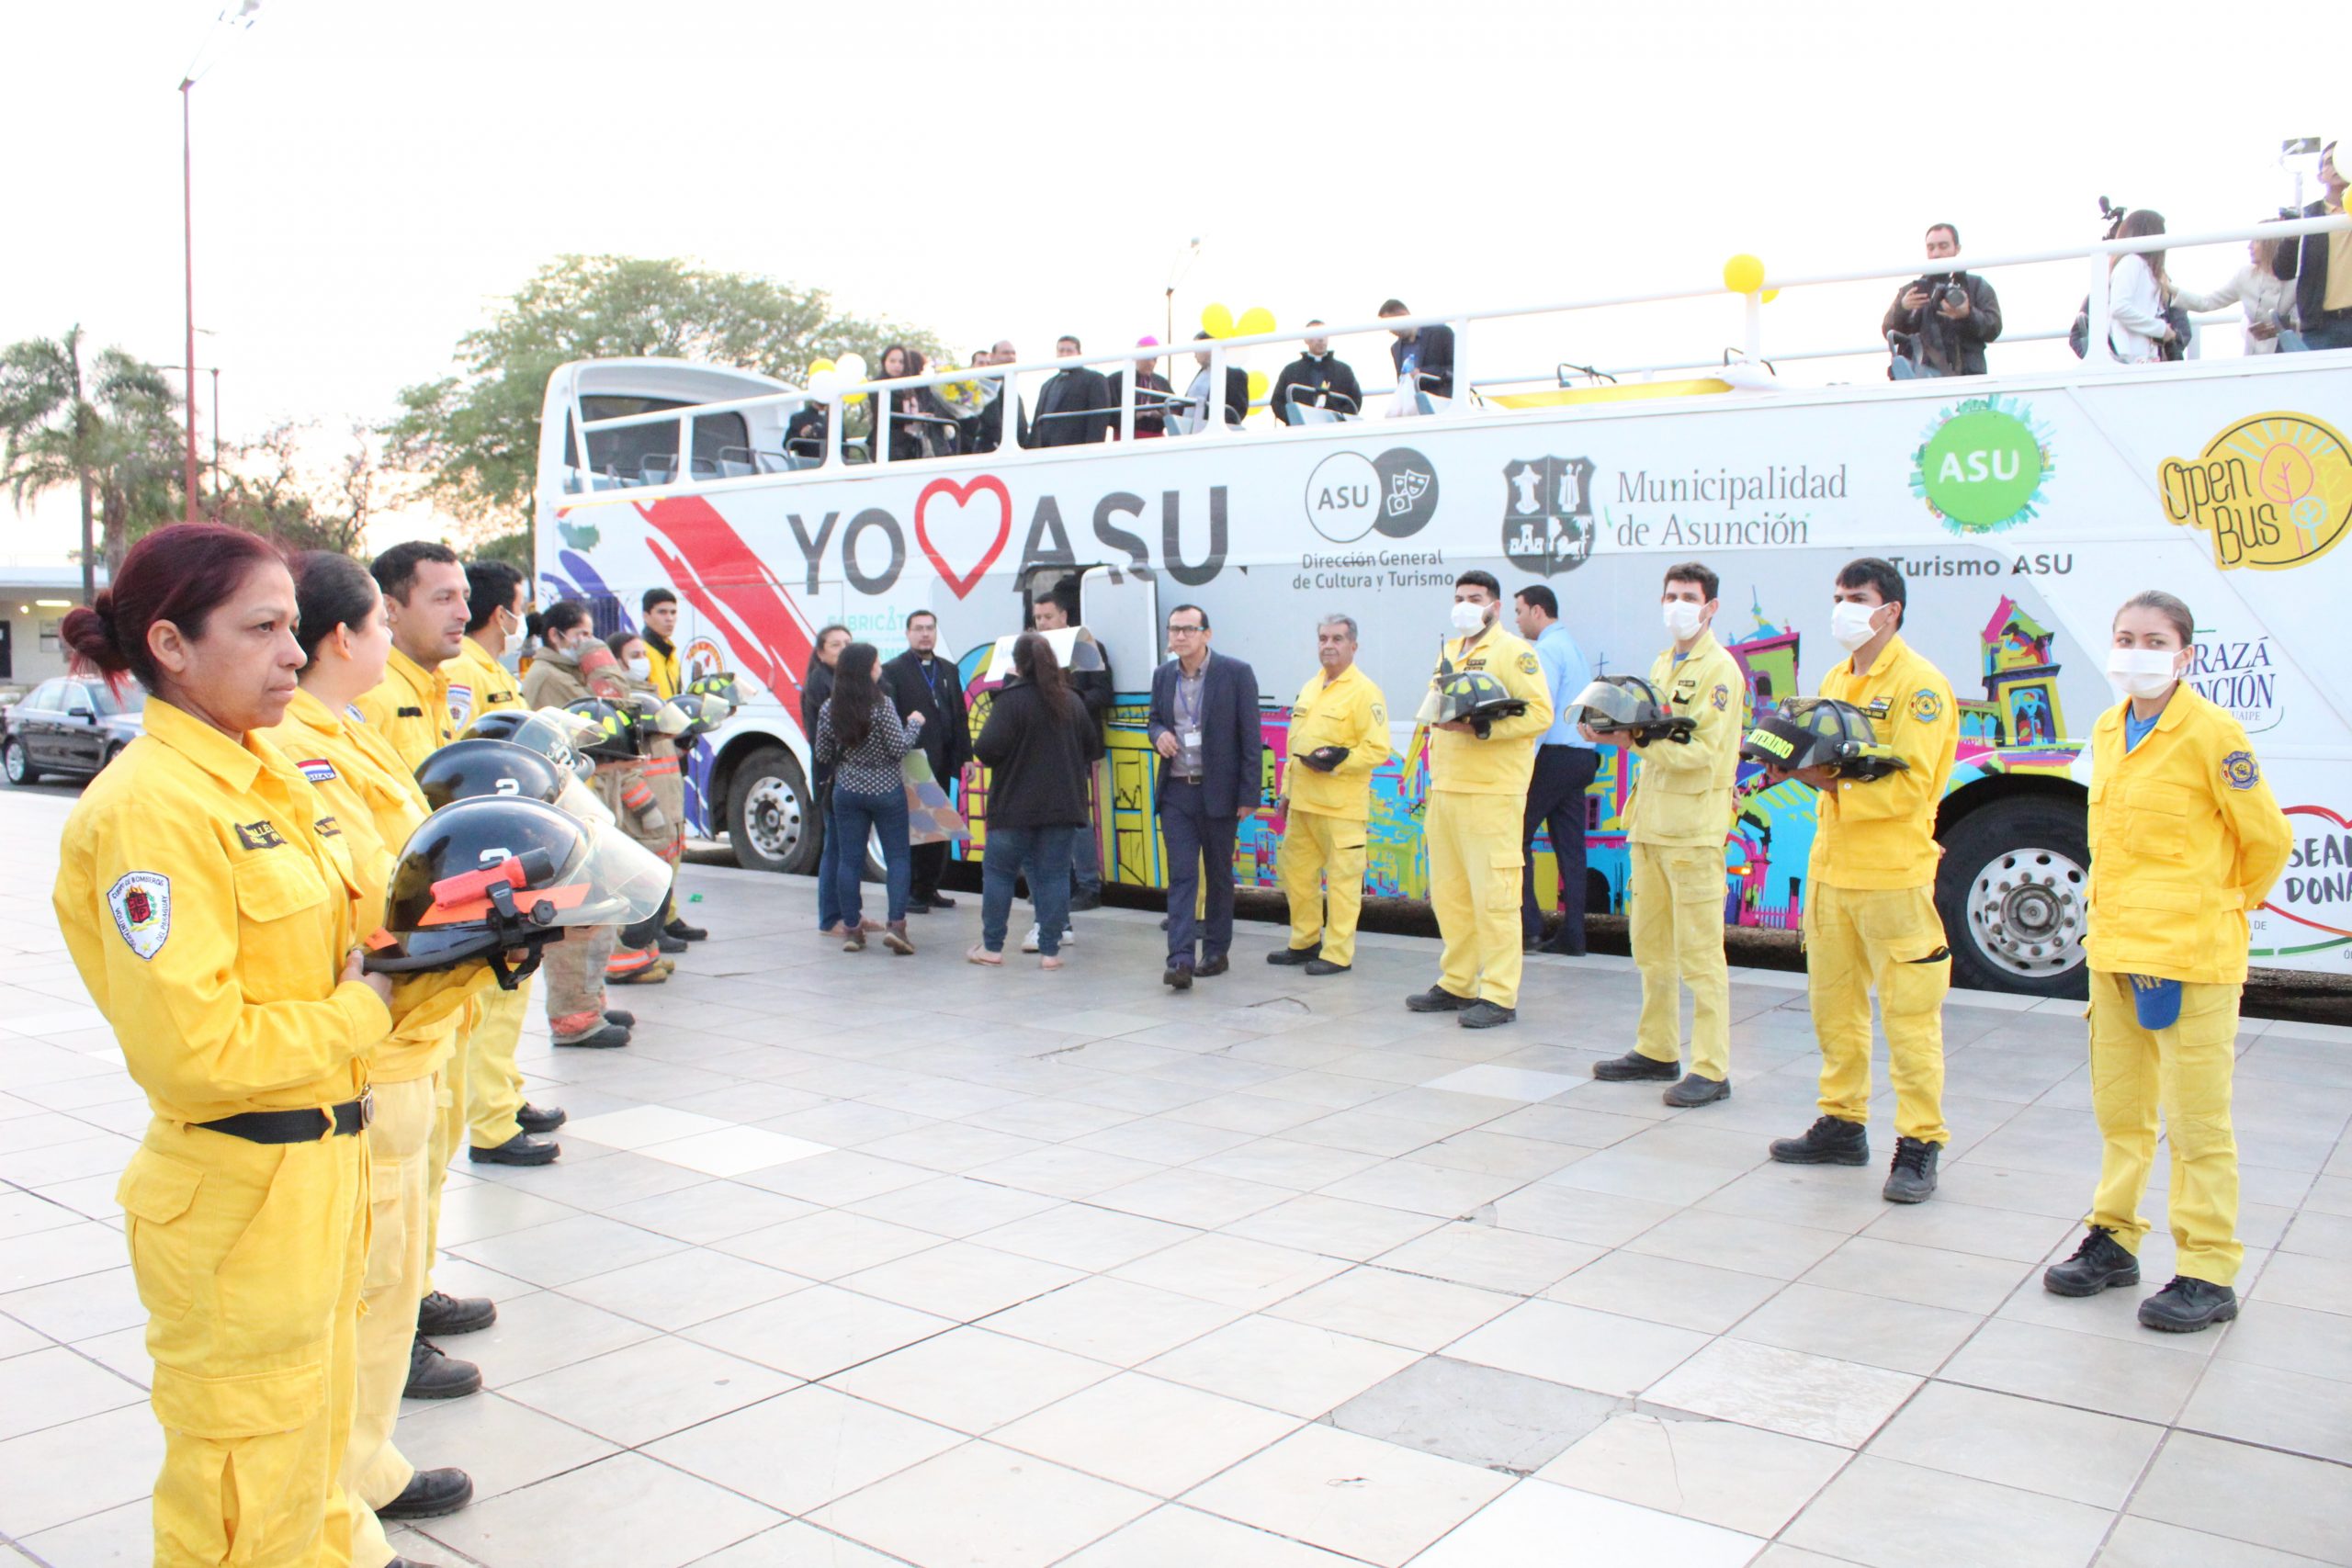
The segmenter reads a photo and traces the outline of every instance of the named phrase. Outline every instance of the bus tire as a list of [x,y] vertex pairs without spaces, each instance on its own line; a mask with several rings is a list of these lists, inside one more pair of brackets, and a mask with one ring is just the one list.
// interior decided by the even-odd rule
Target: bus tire
[[2058,998],[2086,998],[2088,976],[2081,941],[2086,925],[2089,854],[2084,806],[2046,795],[2015,795],[1989,802],[1958,821],[1943,838],[1944,856],[1935,895],[1953,958],[1952,983],[1957,987]]
[[732,770],[728,796],[728,822],[730,847],[740,867],[779,873],[807,874],[816,872],[822,848],[822,828],[815,813],[813,795],[791,752],[780,747],[764,747],[743,758]]

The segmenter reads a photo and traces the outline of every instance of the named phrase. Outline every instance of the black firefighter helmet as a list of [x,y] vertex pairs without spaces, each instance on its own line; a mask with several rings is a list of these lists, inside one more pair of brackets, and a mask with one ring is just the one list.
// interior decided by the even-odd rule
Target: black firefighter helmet
[[[657,912],[666,900],[671,875],[665,863],[622,834],[595,829],[543,802],[514,796],[493,795],[457,801],[432,813],[413,831],[392,871],[383,927],[394,942],[368,955],[368,969],[393,974],[449,970],[475,961],[491,964],[503,988],[512,989],[537,968],[543,948],[572,927],[628,925]],[[520,964],[509,964],[508,954],[525,953]]]
[[1645,677],[1620,673],[1595,678],[1574,700],[1577,720],[1598,734],[1623,734],[1640,746],[1662,739],[1688,745],[1697,725],[1692,717],[1673,714],[1669,704]]
[[1459,721],[1469,723],[1479,739],[1487,739],[1492,723],[1525,715],[1527,701],[1513,695],[1499,679],[1484,670],[1462,670],[1441,676],[1435,687],[1435,704],[1430,722],[1439,724]]
[[1740,746],[1741,757],[1789,773],[1823,765],[1834,768],[1840,778],[1868,781],[1883,778],[1908,765],[1877,739],[1871,719],[1859,707],[1839,700],[1817,697],[1791,697],[1760,716]]
[[581,746],[587,755],[601,761],[628,761],[639,756],[642,724],[633,702],[616,703],[597,698],[584,698],[568,705],[567,711],[589,720],[594,728]]
[[583,821],[608,826],[614,818],[568,766],[560,767],[540,752],[516,742],[469,735],[435,749],[417,768],[416,778],[429,808],[437,809],[457,800],[488,797],[531,798],[551,805]]
[[555,706],[533,710],[511,708],[478,714],[458,739],[485,739],[507,741],[528,748],[582,780],[593,773],[594,762],[579,749],[594,728],[583,716]]

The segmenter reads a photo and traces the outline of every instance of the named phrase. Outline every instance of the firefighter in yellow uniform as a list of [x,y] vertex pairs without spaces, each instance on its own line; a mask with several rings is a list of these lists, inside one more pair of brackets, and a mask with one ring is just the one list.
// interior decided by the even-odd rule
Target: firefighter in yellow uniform
[[2231,1114],[2234,1053],[2248,943],[2247,912],[2259,907],[2289,861],[2293,839],[2238,721],[2180,681],[2193,656],[2193,616],[2173,595],[2146,592],[2127,602],[2114,621],[2108,674],[2129,696],[2094,726],[2089,823],[2090,1064],[2094,1108],[2105,1145],[2086,1238],[2072,1258],[2044,1272],[2046,1290],[2083,1297],[2140,1281],[2138,1253],[2150,1224],[2138,1213],[2156,1148],[2159,1108],[2170,1145],[2169,1221],[2177,1248],[2176,1277],[2139,1306],[2139,1322],[2158,1331],[2192,1332],[2239,1314],[2233,1282],[2244,1253],[2235,1230],[2240,1186]]
[[61,628],[79,667],[134,675],[151,694],[143,735],[86,788],[65,824],[53,905],[70,954],[153,1112],[117,1190],[153,1366],[150,1400],[166,1439],[153,1495],[154,1562],[163,1565],[349,1564],[355,1506],[339,1481],[352,1416],[358,1304],[367,1246],[366,1057],[391,1030],[389,982],[360,973],[358,890],[337,824],[300,772],[256,733],[280,719],[300,666],[294,584],[273,547],[254,536],[206,524],[162,528],[135,546],[96,606],[73,610]]
[[[558,1156],[560,1146],[533,1135],[552,1131],[566,1119],[561,1110],[529,1107],[516,1057],[530,999],[529,980],[512,990],[492,989],[481,997],[479,1020],[464,1042],[465,1112],[469,1162],[517,1165],[546,1164]],[[523,706],[518,678],[507,671],[497,656],[522,637],[527,586],[518,570],[501,562],[488,561],[467,566],[469,625],[456,659],[451,661],[450,699],[452,724],[459,733],[481,715]]]
[[[438,543],[411,540],[379,555],[369,566],[381,592],[393,643],[384,680],[351,705],[411,773],[454,735],[450,706],[451,667],[463,647],[469,617],[466,574],[455,553]],[[447,1165],[467,1136],[466,1053],[454,1051],[442,1066],[432,1140],[426,1221],[426,1290],[418,1320],[420,1374],[426,1351],[440,1354],[424,1337],[461,1334],[486,1327],[495,1320],[495,1306],[486,1298],[453,1298],[436,1288],[431,1271],[438,1255],[437,1228]]]
[[1554,707],[1534,649],[1497,624],[1501,604],[1499,585],[1490,574],[1474,570],[1461,574],[1454,591],[1453,623],[1458,635],[1445,644],[1432,697],[1448,672],[1488,677],[1523,708],[1516,716],[1491,720],[1447,719],[1431,725],[1425,833],[1431,903],[1444,941],[1441,978],[1429,991],[1408,998],[1407,1006],[1417,1012],[1457,1011],[1464,1028],[1495,1027],[1513,1021],[1522,964],[1521,919],[1523,807],[1534,763],[1536,739],[1551,726]]
[[[446,1357],[430,1358],[413,1378],[416,1321],[424,1291],[432,1134],[438,1115],[439,1077],[471,1020],[489,973],[481,969],[459,982],[441,974],[405,978],[395,987],[393,1032],[368,1057],[375,1115],[367,1135],[370,1173],[370,1229],[357,1347],[358,1388],[343,1483],[369,1511],[356,1513],[354,1556],[357,1568],[379,1568],[394,1558],[379,1520],[432,1517],[456,1510],[472,1498],[471,1480],[459,1469],[417,1470],[394,1445],[393,1430],[403,1395],[451,1398],[480,1388],[479,1370]],[[362,912],[382,910],[393,862],[428,810],[415,780],[388,742],[345,712],[347,703],[379,682],[389,640],[376,585],[365,567],[338,553],[320,551],[298,563],[299,637],[308,660],[284,721],[265,733],[309,781],[334,815],[354,868]]]
[[[1629,925],[1632,952],[1641,976],[1643,999],[1634,1051],[1594,1066],[1594,1077],[1608,1081],[1658,1080],[1672,1084],[1662,1096],[1669,1106],[1692,1107],[1729,1098],[1729,987],[1724,931],[1727,894],[1724,846],[1734,813],[1734,792],[1746,717],[1746,680],[1736,661],[1711,634],[1719,605],[1717,575],[1702,564],[1670,568],[1663,585],[1663,619],[1674,643],[1655,660],[1648,678],[1671,716],[1694,723],[1688,740],[1657,739],[1626,749],[1641,761],[1625,817],[1630,864]],[[1680,990],[1687,985],[1694,1000],[1690,1074],[1680,1077]],[[1624,734],[1588,730],[1589,739],[1624,746]]]
[[1363,897],[1372,775],[1392,752],[1384,694],[1355,663],[1358,644],[1356,622],[1345,615],[1331,615],[1317,626],[1319,671],[1301,692],[1291,712],[1283,786],[1289,804],[1276,866],[1292,920],[1288,944],[1267,956],[1273,965],[1303,965],[1311,976],[1349,971]]
[[1809,866],[1803,917],[1811,1008],[1822,1057],[1818,1119],[1803,1137],[1774,1141],[1770,1156],[1781,1163],[1862,1165],[1869,1161],[1866,1130],[1871,1089],[1871,992],[1876,990],[1896,1099],[1897,1148],[1883,1194],[1889,1201],[1919,1202],[1934,1191],[1940,1148],[1950,1138],[1942,1118],[1943,1055],[1939,1012],[1950,986],[1950,950],[1933,896],[1941,851],[1934,837],[1937,815],[1957,754],[1958,716],[1950,682],[1899,636],[1906,598],[1900,570],[1883,559],[1867,557],[1849,564],[1836,580],[1831,635],[1851,656],[1825,675],[1819,694],[1860,708],[1903,769],[1869,781],[1838,777],[1822,768],[1797,774],[1817,790],[1819,819]]

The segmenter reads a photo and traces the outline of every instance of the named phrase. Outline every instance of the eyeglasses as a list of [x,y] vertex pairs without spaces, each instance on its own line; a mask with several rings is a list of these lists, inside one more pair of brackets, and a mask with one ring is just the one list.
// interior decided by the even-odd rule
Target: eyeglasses
[[1170,636],[1183,635],[1195,635],[1206,630],[1205,626],[1198,625],[1170,625],[1168,628]]

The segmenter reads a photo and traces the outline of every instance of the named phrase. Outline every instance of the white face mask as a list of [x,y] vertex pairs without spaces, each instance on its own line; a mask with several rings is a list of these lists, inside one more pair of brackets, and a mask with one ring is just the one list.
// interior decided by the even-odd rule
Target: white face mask
[[1703,613],[1702,605],[1678,599],[1663,601],[1662,617],[1666,628],[1677,642],[1688,641],[1696,636],[1702,624]]
[[1451,608],[1451,623],[1457,631],[1466,634],[1479,632],[1487,624],[1485,605],[1470,601],[1455,601]]
[[639,656],[628,660],[627,667],[630,676],[637,681],[650,682],[651,673],[651,665],[649,657]]
[[1876,606],[1864,605],[1851,601],[1838,601],[1834,604],[1830,626],[1831,635],[1839,645],[1850,652],[1868,643],[1875,633],[1872,619]]
[[2111,648],[2106,670],[2111,682],[2129,696],[2152,698],[2165,694],[2177,681],[2178,653],[2163,649]]

